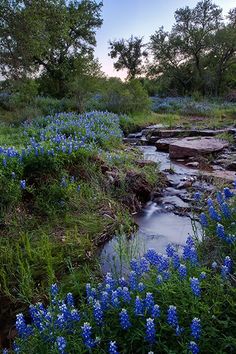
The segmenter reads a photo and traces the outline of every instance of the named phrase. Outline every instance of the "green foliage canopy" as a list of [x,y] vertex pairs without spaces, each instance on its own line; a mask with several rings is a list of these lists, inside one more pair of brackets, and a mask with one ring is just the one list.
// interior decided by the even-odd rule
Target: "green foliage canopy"
[[65,81],[68,80],[68,75],[73,76],[78,70],[78,68],[83,67],[82,63],[93,61],[93,51],[96,44],[95,34],[96,29],[102,25],[101,12],[102,2],[98,3],[92,0],[71,1],[59,0],[24,0],[20,1],[2,0],[0,6],[0,69],[3,76],[18,79],[27,76],[32,77],[39,74],[49,77],[57,87],[56,95],[63,96],[65,92]]
[[131,36],[128,40],[123,39],[111,41],[109,42],[110,48],[109,46],[110,51],[109,55],[110,55],[112,59],[117,59],[114,65],[115,69],[118,71],[123,69],[127,69],[128,73],[127,79],[134,79],[143,72],[144,68],[142,59],[147,57],[147,51],[144,50],[145,45],[143,43],[143,38]]

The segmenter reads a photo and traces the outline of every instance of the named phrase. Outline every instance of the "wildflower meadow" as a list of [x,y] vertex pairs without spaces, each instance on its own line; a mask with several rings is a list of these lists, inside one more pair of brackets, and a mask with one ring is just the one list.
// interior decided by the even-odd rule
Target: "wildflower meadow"
[[[49,304],[37,303],[30,306],[27,314],[17,314],[16,325],[18,336],[14,343],[14,353],[21,353],[159,353],[233,353],[236,347],[235,336],[236,327],[235,294],[235,213],[235,190],[226,187],[222,192],[218,192],[214,201],[210,198],[205,207],[206,211],[200,217],[203,230],[202,242],[189,235],[181,252],[169,244],[164,255],[152,249],[147,250],[143,257],[130,260],[130,273],[117,279],[109,272],[100,283],[87,283],[83,300],[77,301],[70,292],[62,298],[59,284],[52,284],[49,295]],[[212,246],[216,249],[215,260],[209,259],[203,252],[205,242],[214,242]],[[200,192],[193,197],[204,205]]]

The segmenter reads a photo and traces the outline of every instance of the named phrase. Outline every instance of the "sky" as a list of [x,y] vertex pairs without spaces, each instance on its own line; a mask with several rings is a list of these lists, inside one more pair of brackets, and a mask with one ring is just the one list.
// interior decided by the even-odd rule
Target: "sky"
[[[124,72],[117,72],[113,67],[113,60],[108,55],[108,41],[111,40],[124,38],[127,39],[132,35],[144,37],[144,41],[148,42],[149,38],[162,24],[166,30],[170,30],[174,22],[174,13],[177,8],[188,6],[193,7],[197,4],[198,0],[103,0],[103,11],[102,16],[104,21],[102,27],[97,32],[97,47],[95,51],[95,55],[99,60],[102,66],[102,71],[108,76],[116,76],[124,78],[127,74]],[[228,10],[236,6],[236,0],[215,0],[216,4],[223,8],[223,15],[227,14]]]

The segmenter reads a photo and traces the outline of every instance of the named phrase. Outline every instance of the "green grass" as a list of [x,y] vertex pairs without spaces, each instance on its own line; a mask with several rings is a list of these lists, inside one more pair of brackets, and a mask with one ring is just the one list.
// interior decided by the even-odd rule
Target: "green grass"
[[123,131],[127,134],[139,131],[144,128],[151,125],[158,124],[162,124],[166,127],[172,128],[179,124],[180,120],[180,116],[175,114],[159,114],[152,112],[146,112],[142,113],[136,113],[132,115],[122,116],[121,115],[120,122]]

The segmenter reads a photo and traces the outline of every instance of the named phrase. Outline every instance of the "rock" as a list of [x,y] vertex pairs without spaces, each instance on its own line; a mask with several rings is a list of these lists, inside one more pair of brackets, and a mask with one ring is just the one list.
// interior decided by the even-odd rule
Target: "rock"
[[129,144],[136,144],[137,145],[139,143],[140,139],[138,138],[123,138],[123,142]]
[[190,157],[195,156],[199,156],[211,154],[220,151],[229,146],[229,143],[225,141],[211,137],[187,137],[174,142],[169,145],[169,150],[170,158],[175,159]]
[[198,191],[205,192],[210,192],[210,194],[213,190],[214,191],[215,187],[214,189],[213,185],[207,183],[206,181],[202,180],[196,180],[192,185],[193,188]]
[[134,139],[132,138],[138,139],[142,137],[142,132],[137,132],[139,133],[130,133],[127,137],[127,138],[131,138]]
[[142,168],[149,165],[149,166],[151,165],[153,166],[154,165],[155,167],[156,163],[150,160],[137,160],[137,165]]
[[199,166],[199,162],[195,161],[196,162],[190,162],[186,164],[186,166],[191,167],[198,167]]
[[178,184],[176,188],[179,189],[183,189],[188,188],[192,186],[193,181],[189,180],[185,181],[184,181]]
[[142,130],[142,134],[145,135],[152,133],[151,134],[152,135],[154,134],[152,134],[153,132],[158,130],[164,128],[164,125],[162,124],[155,124],[157,125],[153,125],[149,126]]
[[151,144],[155,144],[160,138],[161,137],[150,135],[152,136],[147,136],[147,138],[146,138],[149,143]]
[[211,166],[214,171],[220,171],[221,169],[221,171],[225,169],[221,166],[217,165],[213,165]]
[[161,200],[163,205],[169,204],[174,206],[175,208],[182,209],[190,209],[190,206],[177,196],[169,196],[162,198],[162,200]]
[[227,164],[226,165],[226,170],[232,171],[236,171],[236,160],[231,162]]
[[218,171],[218,170],[216,171],[209,172],[205,171],[201,171],[202,176],[208,176],[216,178],[223,180],[227,182],[232,182],[236,180],[236,173],[233,171],[226,170]]
[[157,141],[155,145],[157,149],[158,150],[163,151],[167,151],[168,153],[169,149],[169,145],[177,141],[179,139],[173,138],[167,138],[165,139],[161,139],[157,140]]

